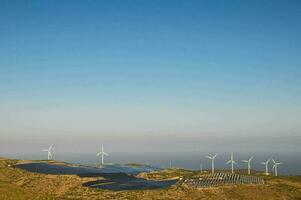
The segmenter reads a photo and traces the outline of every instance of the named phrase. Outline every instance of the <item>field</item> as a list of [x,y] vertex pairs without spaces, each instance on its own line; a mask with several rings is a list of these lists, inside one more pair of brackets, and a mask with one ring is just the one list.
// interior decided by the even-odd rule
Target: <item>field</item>
[[[20,161],[2,158],[0,158],[0,199],[70,199],[146,199],[197,199],[226,200],[231,199],[270,200],[279,199],[283,200],[294,199],[301,199],[301,176],[283,177],[271,177],[273,176],[264,177],[266,184],[262,185],[245,185],[223,186],[208,188],[196,188],[179,185],[173,186],[167,189],[143,190],[125,191],[116,192],[105,190],[89,188],[82,186],[82,183],[100,178],[81,178],[75,175],[50,175],[31,173],[11,166]],[[160,179],[181,177],[190,176],[196,176],[199,174],[186,170],[176,169],[166,170],[161,172],[153,173],[145,173],[138,176],[151,179]]]

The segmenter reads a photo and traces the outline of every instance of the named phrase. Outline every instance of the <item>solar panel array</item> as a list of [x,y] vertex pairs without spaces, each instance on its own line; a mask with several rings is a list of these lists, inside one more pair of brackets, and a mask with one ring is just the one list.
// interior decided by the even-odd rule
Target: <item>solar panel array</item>
[[213,173],[215,174],[210,174],[194,178],[188,178],[184,179],[182,183],[190,186],[197,187],[211,187],[223,185],[236,184],[264,184],[264,181],[262,177],[254,176],[243,175],[227,173]]

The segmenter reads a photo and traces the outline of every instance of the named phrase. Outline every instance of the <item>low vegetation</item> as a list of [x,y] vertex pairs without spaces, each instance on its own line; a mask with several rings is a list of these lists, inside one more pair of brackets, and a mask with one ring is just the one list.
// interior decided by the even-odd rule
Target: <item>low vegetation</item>
[[[176,186],[166,189],[124,191],[116,192],[105,190],[89,188],[82,186],[83,183],[92,180],[96,178],[81,178],[75,175],[49,175],[32,173],[19,169],[13,167],[14,164],[21,161],[0,158],[0,199],[14,200],[15,199],[73,199],[129,199],[136,200],[147,199],[191,199],[228,200],[239,199],[244,200],[248,199],[253,200],[276,200],[274,199],[284,200],[295,199],[293,200],[301,199],[301,176],[287,177],[265,177],[266,185],[246,185],[224,186],[212,188],[199,189],[182,186]],[[181,169],[170,169],[159,172],[144,173],[139,176],[151,179],[159,179],[174,178],[188,176],[197,176],[199,172],[194,172]]]
[[127,166],[134,167],[142,167],[146,166],[146,165],[138,163],[130,163],[126,164]]

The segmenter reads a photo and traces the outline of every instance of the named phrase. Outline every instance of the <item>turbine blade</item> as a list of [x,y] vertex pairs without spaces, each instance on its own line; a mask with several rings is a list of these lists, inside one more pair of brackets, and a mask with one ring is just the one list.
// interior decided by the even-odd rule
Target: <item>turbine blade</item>
[[53,147],[54,143],[53,145],[52,143],[48,149],[50,151]]

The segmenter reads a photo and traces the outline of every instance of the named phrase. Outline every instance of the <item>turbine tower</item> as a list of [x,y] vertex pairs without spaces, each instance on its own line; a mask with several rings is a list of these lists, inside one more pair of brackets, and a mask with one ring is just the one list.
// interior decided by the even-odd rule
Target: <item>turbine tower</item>
[[47,152],[47,159],[49,160],[53,159],[53,149],[52,151],[54,144],[51,144],[49,148],[47,149],[40,150],[46,152]]
[[251,162],[253,158],[253,156],[251,157],[247,160],[243,160],[241,161],[247,163],[248,167],[248,173],[250,176],[251,170]]
[[217,155],[216,153],[214,156],[211,156],[207,155],[206,157],[210,159],[212,163],[212,175],[214,172],[214,161]]
[[262,162],[260,163],[263,165],[265,165],[265,175],[266,175],[270,174],[268,172],[268,166],[270,159],[266,160],[268,161]]
[[203,170],[203,166],[202,161],[200,161],[200,164],[199,167],[201,173]]
[[230,164],[231,162],[231,173],[234,174],[234,164],[238,164],[234,161],[233,157],[233,153],[231,153],[231,157],[229,161],[228,160],[226,164]]
[[278,176],[278,168],[277,170],[278,165],[279,165],[283,164],[279,162],[278,164],[273,158],[272,160],[274,164],[272,168],[273,170],[274,168],[274,172],[275,176]]
[[96,154],[98,155],[95,156],[100,156],[101,154],[101,166],[104,165],[104,156],[108,156],[108,154],[104,152],[104,148],[102,143],[102,147],[100,152]]

